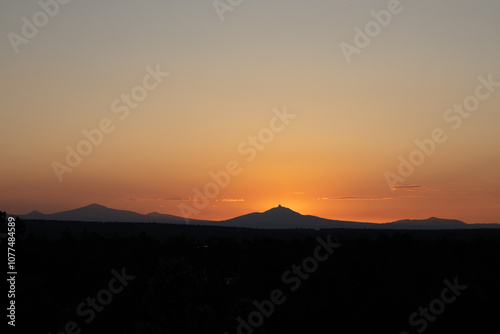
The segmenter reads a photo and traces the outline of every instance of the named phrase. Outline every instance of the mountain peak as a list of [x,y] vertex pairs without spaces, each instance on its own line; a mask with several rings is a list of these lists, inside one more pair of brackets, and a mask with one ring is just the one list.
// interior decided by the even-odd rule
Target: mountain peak
[[291,214],[297,215],[301,215],[301,214],[279,204],[278,207],[275,207],[268,210],[263,213],[266,214],[276,214],[281,215],[286,214],[290,215]]
[[106,209],[108,208],[104,206],[96,203],[93,203],[88,205],[84,207],[81,208],[88,208],[95,209],[100,208],[98,209],[106,208]]
[[41,218],[45,216],[44,214],[38,211],[35,210],[31,212],[26,215],[23,215],[26,217],[30,219],[37,219]]

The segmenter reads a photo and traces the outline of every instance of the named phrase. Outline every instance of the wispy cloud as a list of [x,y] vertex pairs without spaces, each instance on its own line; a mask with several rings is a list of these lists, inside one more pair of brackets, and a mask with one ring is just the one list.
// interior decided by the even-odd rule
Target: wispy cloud
[[407,196],[399,196],[399,198],[422,198],[426,196],[418,195],[409,195]]
[[134,197],[132,198],[127,198],[123,200],[128,201],[140,202],[155,201],[191,201],[192,199],[193,198],[185,197],[179,197],[159,198],[144,198]]
[[244,202],[244,199],[235,199],[229,198],[225,198],[220,201],[227,202]]
[[377,197],[357,196],[345,196],[343,197],[326,197],[318,198],[318,200],[350,200],[369,201],[390,200],[394,199],[391,197]]
[[156,198],[140,198],[134,197],[132,198],[127,198],[123,200],[128,201],[139,202],[154,201],[158,201],[162,199]]
[[179,197],[174,197],[170,198],[165,198],[161,200],[168,201],[190,201],[193,199],[190,197],[183,197],[185,198]]
[[426,187],[418,185],[394,185],[393,189],[396,190],[401,190],[416,191],[425,190],[426,188]]

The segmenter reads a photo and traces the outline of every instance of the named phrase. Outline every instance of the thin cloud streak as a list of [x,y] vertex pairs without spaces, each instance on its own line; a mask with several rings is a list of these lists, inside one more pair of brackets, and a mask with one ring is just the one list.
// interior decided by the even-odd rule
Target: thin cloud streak
[[318,198],[318,200],[351,200],[370,201],[387,200],[391,200],[394,198],[390,197],[373,197],[355,196],[347,196],[343,197],[328,197]]

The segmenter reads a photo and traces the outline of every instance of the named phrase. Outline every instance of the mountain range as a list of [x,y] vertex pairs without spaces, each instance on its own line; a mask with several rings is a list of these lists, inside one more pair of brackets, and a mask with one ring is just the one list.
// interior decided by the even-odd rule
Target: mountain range
[[467,224],[459,220],[445,219],[433,217],[421,220],[402,220],[380,224],[375,223],[334,220],[308,215],[303,215],[281,205],[261,213],[256,212],[226,220],[216,221],[206,220],[186,219],[182,217],[154,212],[146,214],[142,214],[131,211],[113,209],[97,204],[92,204],[81,208],[50,214],[45,214],[35,211],[25,215],[18,215],[21,219],[32,220],[71,221],[90,222],[119,222],[184,224],[264,229],[330,229],[334,228],[357,229],[407,229],[416,230],[449,229],[494,228],[500,228],[500,224]]

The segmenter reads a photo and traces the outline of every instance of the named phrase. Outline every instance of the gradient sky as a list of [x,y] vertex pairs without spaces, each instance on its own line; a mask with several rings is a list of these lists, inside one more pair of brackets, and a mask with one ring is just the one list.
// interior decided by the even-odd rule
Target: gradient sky
[[[469,223],[500,223],[500,86],[455,130],[442,118],[446,111],[475,93],[479,76],[500,82],[500,2],[496,0],[401,0],[401,11],[348,63],[339,45],[343,42],[354,45],[355,29],[375,20],[370,12],[386,9],[390,1],[245,0],[220,18],[211,0],[176,1],[158,0],[70,1],[15,52],[8,33],[22,34],[23,16],[33,23],[33,16],[42,9],[36,1],[0,1],[0,81],[0,110],[3,124],[0,133],[0,209],[17,215],[37,210],[48,214],[94,203],[144,213],[157,212],[181,215],[179,204],[194,207],[195,188],[202,190],[211,180],[209,173],[224,170],[228,161],[238,161],[242,170],[192,218],[225,219],[250,212],[263,211],[280,204],[300,212],[329,218],[381,222],[407,218],[457,218]],[[116,128],[60,182],[53,169],[53,161],[65,164],[67,146],[74,148],[85,138],[81,131],[94,129],[107,117]],[[442,128],[447,137],[414,173],[391,189],[384,175],[387,171],[397,173],[400,156],[407,158],[417,147],[414,141],[429,138],[435,128]],[[122,120],[112,109],[113,102],[142,83],[148,66],[171,74]],[[285,109],[296,117],[249,162],[237,147],[266,128],[277,110]]]

